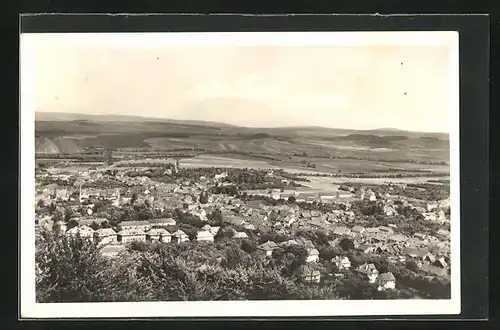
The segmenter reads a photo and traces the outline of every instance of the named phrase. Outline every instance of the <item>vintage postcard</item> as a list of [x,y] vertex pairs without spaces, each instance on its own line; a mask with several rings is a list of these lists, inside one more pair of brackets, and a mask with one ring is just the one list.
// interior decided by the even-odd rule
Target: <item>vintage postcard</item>
[[265,32],[259,33],[45,33],[21,34],[21,54],[22,205],[21,220],[21,316],[29,318],[118,317],[251,317],[460,314],[459,123],[458,32]]

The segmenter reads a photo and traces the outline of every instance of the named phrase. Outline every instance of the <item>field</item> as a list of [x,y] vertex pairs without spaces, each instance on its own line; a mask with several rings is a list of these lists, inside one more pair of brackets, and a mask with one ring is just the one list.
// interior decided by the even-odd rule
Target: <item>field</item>
[[415,176],[424,176],[428,174],[445,176],[449,174],[449,142],[447,134],[410,132],[388,129],[361,131],[315,127],[252,128],[232,126],[220,123],[184,121],[176,121],[135,117],[103,116],[93,116],[43,113],[37,114],[36,129],[36,153],[51,153],[78,152],[87,148],[101,147],[113,150],[121,149],[152,151],[198,150],[199,157],[181,159],[181,166],[202,166],[252,168],[281,168],[300,173],[334,173],[340,175],[344,174],[369,173],[383,175],[411,174]]

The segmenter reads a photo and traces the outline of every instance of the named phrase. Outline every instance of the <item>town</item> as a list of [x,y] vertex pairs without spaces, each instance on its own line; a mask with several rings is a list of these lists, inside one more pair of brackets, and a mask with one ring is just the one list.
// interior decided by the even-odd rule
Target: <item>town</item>
[[[265,272],[267,267],[278,270],[283,279],[300,286],[302,292],[298,299],[325,299],[450,298],[450,214],[449,181],[431,179],[405,183],[388,180],[377,182],[350,180],[347,175],[341,182],[333,180],[340,175],[295,173],[281,169],[186,166],[177,158],[167,162],[124,162],[108,159],[105,163],[77,160],[37,161],[36,174],[35,219],[37,248],[51,240],[59,241],[84,240],[96,249],[108,267],[116,263],[126,264],[129,271],[147,263],[149,268],[138,276],[155,278],[153,256],[169,251],[176,257],[192,252],[186,259],[195,274],[205,274],[216,268],[237,269],[253,266]],[[172,293],[165,299],[252,299],[274,299],[272,288],[262,293],[222,295],[218,298],[215,292],[200,298],[201,293],[193,298],[179,297]]]

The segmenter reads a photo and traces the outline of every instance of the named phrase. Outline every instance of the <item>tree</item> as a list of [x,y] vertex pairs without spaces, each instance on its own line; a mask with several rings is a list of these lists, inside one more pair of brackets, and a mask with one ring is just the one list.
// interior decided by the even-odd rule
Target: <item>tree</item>
[[208,194],[205,192],[201,192],[200,195],[199,200],[200,204],[204,204],[208,203]]
[[354,244],[352,240],[347,238],[343,238],[340,242],[339,244],[344,251],[349,251],[354,249]]
[[418,271],[418,266],[415,261],[411,260],[408,260],[406,263],[406,268],[411,271],[415,272]]
[[112,150],[107,150],[105,153],[104,157],[104,161],[107,166],[109,166],[113,164],[113,159]]
[[134,192],[131,197],[130,201],[130,205],[134,205],[134,204],[136,201],[138,197],[138,196],[136,192]]
[[99,228],[99,226],[94,220],[90,226],[93,230],[98,230]]
[[78,221],[77,221],[74,219],[70,219],[70,220],[66,222],[66,228],[69,229],[74,228],[72,227],[77,227],[79,225]]
[[296,201],[296,200],[295,196],[289,196],[288,198],[288,202],[293,203],[297,202]]

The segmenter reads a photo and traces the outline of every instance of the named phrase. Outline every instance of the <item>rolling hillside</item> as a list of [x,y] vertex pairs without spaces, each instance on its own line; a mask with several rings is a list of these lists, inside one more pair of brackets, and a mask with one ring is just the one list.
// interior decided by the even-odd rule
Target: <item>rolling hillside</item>
[[237,153],[273,155],[282,157],[291,156],[321,157],[328,158],[371,158],[390,161],[400,160],[433,161],[448,161],[449,153],[449,144],[448,135],[441,133],[432,133],[410,132],[385,128],[381,129],[362,131],[316,127],[297,127],[257,128],[241,127],[212,122],[159,120],[148,118],[125,116],[93,116],[66,114],[38,114],[35,128],[37,137],[36,152],[74,152],[87,147],[101,147],[113,149],[132,148],[144,148],[154,150],[165,150],[193,148],[219,153]]

